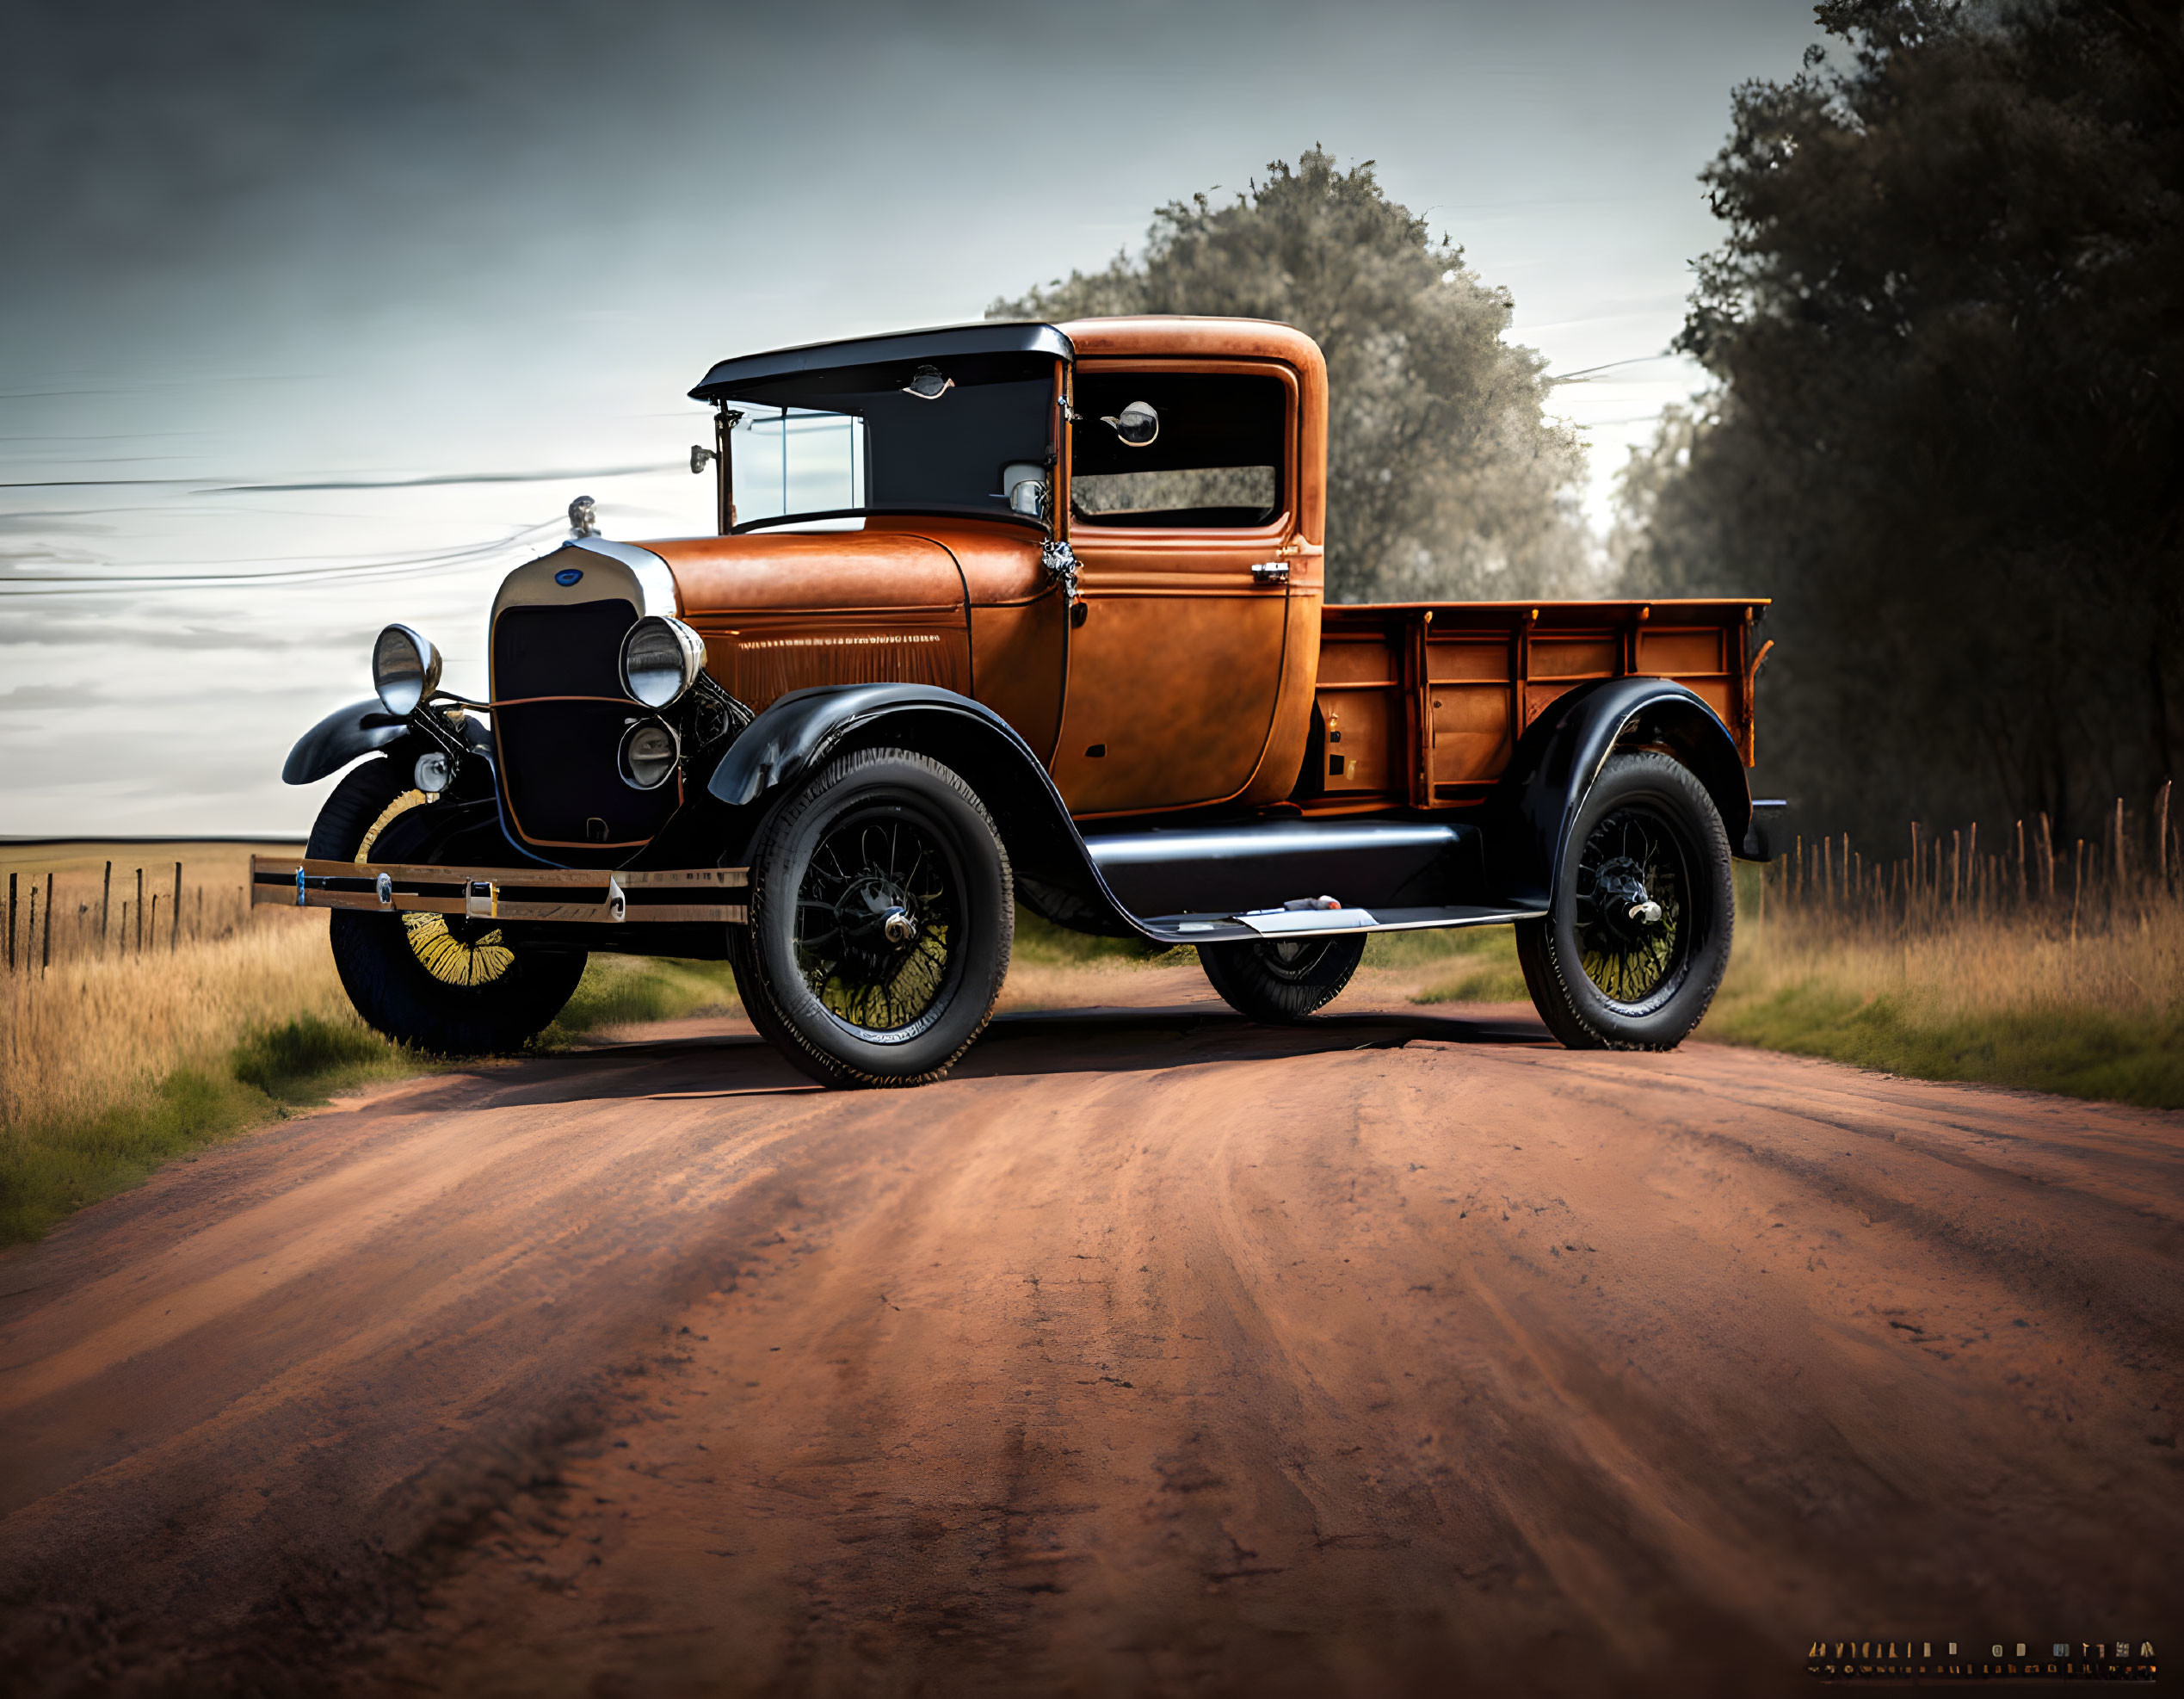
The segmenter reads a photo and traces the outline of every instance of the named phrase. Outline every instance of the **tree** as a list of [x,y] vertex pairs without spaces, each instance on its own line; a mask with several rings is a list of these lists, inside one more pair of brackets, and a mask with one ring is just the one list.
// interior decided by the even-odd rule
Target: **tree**
[[1222,207],[1200,194],[1157,210],[1144,253],[992,305],[989,317],[1056,319],[1120,313],[1170,312],[1259,318],[1293,324],[1317,340],[1328,361],[1331,396],[1327,575],[1330,600],[1524,596],[1576,586],[1586,575],[1585,534],[1576,501],[1583,453],[1573,432],[1543,417],[1545,360],[1504,340],[1513,303],[1464,266],[1461,248],[1432,241],[1425,223],[1380,191],[1369,161],[1345,174],[1317,146]]
[[2073,0],[1959,5],[1939,0],[1832,0],[1817,9],[1835,56],[1814,49],[1798,77],[1737,90],[1730,141],[1703,175],[1727,239],[1702,262],[1681,344],[1706,364],[1720,387],[1625,469],[1618,540],[1634,592],[1759,591],[1776,596],[1763,742],[1775,776],[1822,825],[1896,831],[1906,820],[2051,815],[2062,833],[2086,832],[2109,797],[2143,798],[2176,770],[2184,713],[2184,40],[2176,0]]

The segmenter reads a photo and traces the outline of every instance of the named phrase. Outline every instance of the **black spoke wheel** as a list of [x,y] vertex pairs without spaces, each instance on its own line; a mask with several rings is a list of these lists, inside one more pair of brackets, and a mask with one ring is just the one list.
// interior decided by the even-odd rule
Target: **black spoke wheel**
[[1519,957],[1536,1007],[1555,1036],[1571,1047],[1671,1049],[1693,1030],[1709,1006],[1726,967],[1733,930],[1733,893],[1728,838],[1712,800],[1690,770],[1664,754],[1644,751],[1612,757],[1578,810],[1546,918],[1518,925]]
[[965,876],[952,843],[926,820],[891,800],[876,800],[848,812],[819,837],[798,890],[792,934],[802,980],[824,1008],[849,1031],[894,1042],[915,1035],[937,1017],[961,972]]
[[1363,933],[1199,945],[1200,960],[1210,982],[1230,1006],[1252,1020],[1273,1025],[1300,1022],[1332,1000],[1347,985],[1361,961],[1366,942]]
[[731,955],[746,1008],[756,1026],[800,1068],[830,1085],[914,1085],[940,1078],[984,1028],[1006,975],[1013,937],[1014,882],[1005,850],[984,807],[959,775],[930,758],[908,751],[875,749],[842,757],[780,806],[762,828],[751,850],[748,925],[731,939]]
[[[586,965],[584,953],[542,950],[513,942],[496,923],[459,917],[335,910],[330,917],[329,933],[336,969],[353,1004],[367,1023],[390,1038],[440,1054],[481,1054],[515,1050],[550,1023],[574,992]],[[394,761],[379,757],[359,764],[336,787],[317,820],[306,852],[311,858],[369,862],[432,860],[414,845],[432,806],[423,794],[410,787]]]

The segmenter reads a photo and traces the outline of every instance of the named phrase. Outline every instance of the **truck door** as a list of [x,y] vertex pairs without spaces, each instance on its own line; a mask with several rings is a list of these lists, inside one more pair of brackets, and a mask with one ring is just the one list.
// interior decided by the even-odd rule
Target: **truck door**
[[1077,371],[1066,494],[1083,602],[1071,614],[1065,702],[1051,770],[1072,812],[1081,816],[1151,812],[1224,801],[1243,791],[1259,766],[1281,696],[1290,599],[1280,568],[1295,530],[1297,384],[1286,367],[1254,361],[1083,360]]

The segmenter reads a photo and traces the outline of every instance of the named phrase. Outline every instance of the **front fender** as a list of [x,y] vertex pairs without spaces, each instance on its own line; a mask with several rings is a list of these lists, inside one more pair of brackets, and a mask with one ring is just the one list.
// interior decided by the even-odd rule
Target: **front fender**
[[706,780],[706,790],[728,806],[743,807],[804,775],[861,730],[880,720],[913,709],[959,716],[1015,745],[1043,778],[1045,771],[1013,728],[985,706],[959,694],[935,687],[894,683],[823,687],[793,691],[776,700],[734,739]]
[[1558,699],[1523,735],[1493,805],[1496,829],[1489,836],[1500,893],[1515,905],[1545,909],[1558,886],[1571,822],[1604,764],[1619,746],[1662,749],[1687,766],[1712,796],[1732,846],[1743,844],[1752,812],[1747,779],[1734,738],[1709,706],[1692,691],[1665,678],[1624,678],[1582,686]]
[[896,746],[929,756],[962,775],[992,816],[1010,856],[1020,893],[1035,911],[1082,930],[1151,937],[1107,888],[1041,760],[1004,720],[972,699],[938,687],[895,683],[821,687],[789,693],[771,704],[731,744],[706,781],[708,794],[755,822],[763,806],[838,752],[873,746]]
[[405,722],[389,714],[381,703],[374,699],[339,708],[318,722],[294,744],[283,767],[282,780],[289,785],[307,785],[339,770],[359,757],[386,747],[408,734]]
[[[282,779],[290,785],[306,785],[339,770],[357,757],[390,746],[414,732],[410,721],[390,715],[379,702],[375,700],[350,705],[327,716],[295,744],[284,765]],[[490,763],[495,757],[492,731],[474,716],[465,714],[458,732],[466,746]]]

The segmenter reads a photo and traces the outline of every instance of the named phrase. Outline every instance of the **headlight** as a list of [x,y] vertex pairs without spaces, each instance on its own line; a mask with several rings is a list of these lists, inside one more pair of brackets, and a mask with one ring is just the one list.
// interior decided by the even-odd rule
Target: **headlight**
[[397,623],[384,629],[375,642],[373,653],[373,681],[379,699],[390,713],[406,717],[438,686],[441,670],[441,658],[433,645],[411,628]]
[[666,725],[656,720],[640,720],[631,726],[623,737],[618,754],[622,780],[632,788],[647,791],[658,788],[675,773],[680,752],[675,734]]
[[703,639],[691,627],[671,616],[652,615],[639,620],[625,636],[620,658],[621,681],[630,698],[653,709],[664,709],[677,701],[694,685],[706,662],[706,652]]

